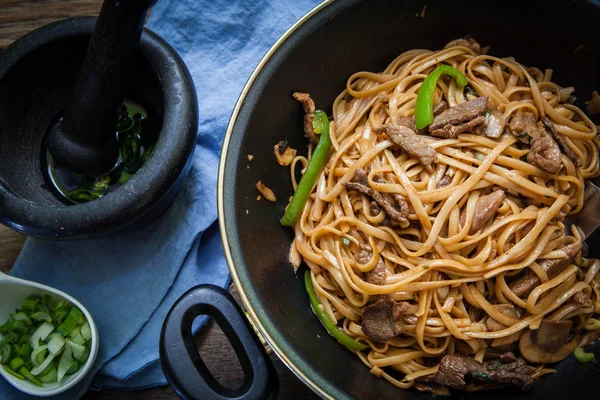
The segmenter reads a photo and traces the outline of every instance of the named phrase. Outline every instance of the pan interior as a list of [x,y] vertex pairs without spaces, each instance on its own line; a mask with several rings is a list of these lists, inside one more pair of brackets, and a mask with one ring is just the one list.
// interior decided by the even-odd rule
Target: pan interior
[[[330,112],[332,101],[343,89],[349,76],[359,70],[380,71],[402,51],[418,48],[439,49],[450,40],[470,34],[483,46],[491,46],[490,54],[500,57],[511,56],[525,65],[554,69],[553,81],[562,86],[575,86],[578,107],[597,89],[600,48],[596,32],[600,14],[598,3],[574,0],[561,2],[521,1],[450,2],[437,0],[424,0],[408,2],[394,0],[340,1],[323,4],[318,11],[294,27],[287,38],[269,53],[251,79],[232,118],[224,144],[219,185],[220,199],[219,204],[225,247],[236,284],[259,327],[285,362],[306,382],[324,397],[344,398],[404,399],[430,396],[396,388],[384,380],[374,377],[356,356],[330,338],[310,310],[300,275],[296,276],[288,262],[288,251],[293,235],[292,230],[281,227],[279,223],[289,196],[293,193],[288,168],[279,166],[273,156],[273,145],[284,139],[301,153],[307,153],[302,131],[302,109],[290,95],[294,91],[310,92],[318,107]],[[571,357],[556,366],[558,373],[543,378],[530,393],[507,390],[459,395],[470,398],[509,397],[520,399],[584,395],[584,390],[600,372],[596,363],[579,364]],[[261,179],[277,196],[277,202],[258,201],[254,184]],[[416,16],[427,5],[424,18]],[[588,240],[593,249],[596,240]]]

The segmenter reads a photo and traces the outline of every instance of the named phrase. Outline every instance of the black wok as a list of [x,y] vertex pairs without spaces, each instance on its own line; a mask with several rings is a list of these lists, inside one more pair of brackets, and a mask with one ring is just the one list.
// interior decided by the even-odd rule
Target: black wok
[[[402,1],[398,0],[341,0],[323,3],[291,28],[263,59],[246,85],[232,116],[223,144],[218,187],[219,216],[225,252],[233,278],[251,319],[279,357],[308,385],[323,398],[397,399],[430,397],[413,391],[403,391],[372,375],[359,359],[329,336],[311,311],[303,284],[287,261],[292,232],[278,222],[292,192],[288,169],[278,166],[272,154],[273,144],[286,138],[294,148],[305,152],[306,144],[302,134],[302,110],[290,94],[297,90],[311,93],[319,108],[327,109],[352,73],[361,70],[380,71],[401,52],[415,48],[439,49],[450,40],[470,34],[484,46],[491,45],[491,54],[498,56],[512,56],[526,65],[554,69],[553,80],[562,86],[575,85],[579,106],[599,87],[600,43],[597,30],[600,19],[600,3],[596,1],[573,0],[560,2],[487,0],[466,2],[445,0]],[[226,319],[235,312],[216,311],[221,301],[229,304],[227,299],[215,300],[209,287],[188,293],[167,318],[161,343],[164,370],[174,389],[184,398],[204,398],[271,397],[276,391],[276,380],[251,334],[237,316],[228,328]],[[245,369],[247,381],[240,391],[223,391],[213,381],[202,382],[196,373],[208,376],[192,344],[181,339],[181,331],[189,330],[187,322],[195,314],[213,312],[224,331],[234,336],[233,343]],[[597,363],[580,364],[570,357],[556,366],[558,373],[542,378],[530,393],[508,389],[473,394],[455,393],[458,397],[473,398],[504,397],[553,399],[590,396],[600,385],[600,369]],[[259,179],[272,188],[278,199],[276,203],[256,200],[255,184]],[[178,365],[185,353],[194,356],[193,362]],[[424,18],[416,17],[427,4]],[[600,357],[600,345],[593,349]]]

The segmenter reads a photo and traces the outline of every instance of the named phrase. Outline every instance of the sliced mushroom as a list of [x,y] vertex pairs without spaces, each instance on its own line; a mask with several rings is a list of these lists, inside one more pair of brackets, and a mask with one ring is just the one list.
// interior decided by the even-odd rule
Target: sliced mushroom
[[600,96],[597,91],[593,91],[592,94],[591,98],[589,101],[585,102],[586,106],[586,110],[588,114],[592,115],[592,116],[600,114]]
[[256,184],[256,188],[259,193],[267,200],[271,202],[275,202],[277,200],[276,199],[275,195],[271,189],[266,186],[259,180]]
[[[492,347],[500,347],[514,343],[519,341],[522,331],[500,338],[494,339],[491,344]],[[513,307],[506,305],[493,305],[498,311],[508,317],[516,319],[520,318],[519,312]],[[487,318],[486,325],[488,331],[493,332],[502,330],[508,328],[503,324],[490,317]]]
[[287,141],[282,140],[274,146],[274,154],[278,163],[282,166],[287,166],[291,164],[296,155],[297,151],[288,145]]
[[572,353],[579,343],[579,332],[571,336],[571,329],[574,322],[567,320],[559,320],[557,321],[544,319],[537,330],[533,330],[529,329],[521,338],[519,344],[519,349],[522,356],[529,362],[543,364],[558,362],[564,359]]

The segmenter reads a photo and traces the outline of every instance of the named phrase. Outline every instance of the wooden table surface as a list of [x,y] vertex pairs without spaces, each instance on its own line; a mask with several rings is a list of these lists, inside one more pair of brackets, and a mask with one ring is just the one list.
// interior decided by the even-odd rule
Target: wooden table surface
[[[48,23],[68,17],[94,15],[99,12],[101,0],[0,0],[0,50],[26,33]],[[231,388],[238,388],[243,381],[243,374],[233,351],[222,333],[212,320],[198,335],[197,343],[200,354],[215,377],[225,386]],[[82,398],[86,400],[147,400],[157,400],[178,399],[169,386],[145,390],[125,392],[107,390],[96,393],[88,393]],[[317,399],[318,397],[312,392],[289,371],[277,357],[270,352],[270,354],[280,378],[280,399]],[[26,237],[0,225],[0,271],[8,273],[23,245]],[[230,288],[231,292],[236,295],[235,288]]]

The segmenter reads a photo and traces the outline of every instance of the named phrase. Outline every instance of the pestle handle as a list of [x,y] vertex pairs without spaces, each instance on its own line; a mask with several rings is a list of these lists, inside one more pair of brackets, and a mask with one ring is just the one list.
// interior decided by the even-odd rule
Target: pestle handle
[[138,47],[148,9],[155,4],[157,0],[105,0],[103,4],[82,65],[76,80],[72,96],[67,105],[64,116],[50,131],[47,142],[50,153],[60,165],[76,172],[92,175],[101,175],[110,171],[118,159],[119,150],[116,138],[116,126],[119,109],[123,101],[122,81],[132,53]]

